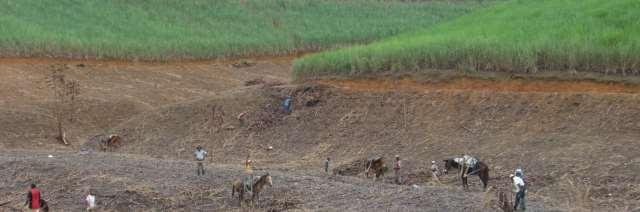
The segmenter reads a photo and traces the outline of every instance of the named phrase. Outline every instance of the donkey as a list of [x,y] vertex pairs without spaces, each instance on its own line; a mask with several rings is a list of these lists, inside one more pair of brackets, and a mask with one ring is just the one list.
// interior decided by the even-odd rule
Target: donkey
[[[478,175],[483,184],[485,191],[488,185],[489,175],[489,170],[488,166],[484,163],[480,161],[478,161],[476,167],[469,167],[469,169],[467,169],[467,173],[461,173],[461,177],[463,185],[463,188],[468,189],[469,186],[467,180],[467,175]],[[451,158],[452,159],[447,159],[443,160],[445,164],[444,168],[445,166],[444,174],[447,174],[450,169],[457,169],[462,170],[463,168],[463,164],[458,163],[455,159]]]
[[[272,179],[269,173],[265,173],[267,174],[260,176],[254,183],[253,181],[252,190],[252,196],[251,201],[253,205],[254,198],[255,199],[259,206],[259,193],[263,190],[265,185],[269,185],[271,187],[273,186]],[[236,192],[238,193],[239,203],[241,207],[244,200],[244,193],[248,192],[250,191],[246,191],[245,186],[242,180],[237,180],[232,183],[232,197],[234,196]]]

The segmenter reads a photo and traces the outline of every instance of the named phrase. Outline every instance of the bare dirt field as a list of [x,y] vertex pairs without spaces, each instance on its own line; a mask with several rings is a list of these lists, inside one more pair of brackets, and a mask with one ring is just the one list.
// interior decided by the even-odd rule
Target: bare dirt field
[[[571,210],[622,211],[640,210],[640,144],[640,100],[637,86],[579,81],[488,81],[468,79],[431,83],[408,80],[341,80],[291,83],[289,58],[264,58],[252,60],[153,64],[94,61],[68,61],[17,59],[0,59],[0,211],[20,210],[26,186],[32,181],[40,184],[55,211],[82,211],[82,194],[89,187],[97,189],[100,210],[113,211],[149,210],[192,211],[239,210],[236,198],[230,198],[230,182],[241,176],[242,160],[248,155],[257,162],[258,173],[269,173],[274,176],[274,187],[266,189],[259,207],[245,210],[360,211],[496,211],[496,191],[510,189],[508,175],[517,166],[524,167],[529,184],[528,209],[535,211]],[[58,144],[54,138],[54,123],[51,117],[51,95],[44,82],[49,66],[56,63],[68,64],[67,76],[82,83],[77,121],[68,126],[69,147]],[[453,176],[446,176],[441,185],[433,183],[426,171],[430,162],[464,154],[475,155],[490,166],[490,190],[484,193],[477,178],[471,177],[471,191],[463,191]],[[322,160],[331,156],[334,168],[370,156],[383,156],[389,159],[398,153],[405,161],[405,184],[392,185],[392,173],[377,183],[359,176],[339,176],[321,172]],[[196,177],[191,153],[196,145],[201,145],[211,153],[206,177]],[[123,136],[123,145],[112,152],[99,152],[97,136],[113,133]],[[281,100],[288,95],[294,96],[294,111],[289,115],[278,111]]]

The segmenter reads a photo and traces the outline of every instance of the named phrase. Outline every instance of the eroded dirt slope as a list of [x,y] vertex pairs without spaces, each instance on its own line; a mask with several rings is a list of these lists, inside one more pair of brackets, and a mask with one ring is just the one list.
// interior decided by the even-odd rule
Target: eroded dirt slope
[[[287,164],[291,166],[309,166],[320,167],[323,157],[332,157],[337,164],[365,157],[402,155],[411,174],[419,178],[412,181],[420,183],[429,180],[425,172],[429,162],[468,153],[479,157],[491,166],[492,184],[501,187],[507,187],[509,171],[520,165],[526,169],[532,185],[530,196],[552,206],[560,206],[573,201],[570,197],[583,188],[589,188],[590,207],[636,207],[634,202],[640,193],[637,186],[640,181],[634,173],[640,172],[637,139],[640,135],[640,101],[635,94],[508,92],[433,91],[429,92],[354,92],[322,86],[300,86],[247,89],[240,95],[248,98],[247,104],[239,104],[236,98],[210,100],[165,108],[163,115],[140,117],[117,129],[123,131],[135,131],[137,136],[127,137],[129,145],[120,151],[136,154],[149,154],[161,158],[190,158],[188,147],[203,143],[205,147],[212,150],[217,161],[232,163],[242,160],[247,154],[265,164]],[[206,117],[198,116],[201,106],[212,104],[222,105],[227,122],[218,128],[207,125]],[[293,114],[284,115],[266,108],[278,103],[279,96],[294,93],[300,99]],[[249,111],[245,125],[234,119],[235,114]],[[270,123],[263,129],[252,128],[253,124],[262,123],[265,116]],[[314,106],[304,106],[309,99],[320,100]],[[273,146],[275,150],[267,151],[266,146]]]
[[[71,127],[72,146],[62,147],[52,140],[52,122],[48,112],[51,100],[42,82],[50,62],[22,62],[4,63],[0,69],[3,79],[0,83],[0,146],[3,150],[2,172],[22,176],[13,180],[7,175],[3,192],[17,195],[30,180],[37,179],[57,195],[56,206],[73,209],[79,207],[69,195],[96,181],[100,187],[113,187],[106,196],[113,197],[109,204],[117,210],[128,210],[117,205],[128,205],[128,199],[141,199],[140,208],[183,210],[201,209],[229,209],[228,189],[223,184],[239,174],[241,161],[249,154],[263,170],[273,170],[287,186],[279,185],[265,197],[274,203],[284,198],[303,201],[295,206],[303,209],[358,210],[365,205],[377,210],[396,209],[472,210],[485,200],[477,178],[471,178],[472,189],[469,193],[458,190],[458,182],[450,176],[439,186],[432,186],[426,169],[431,160],[439,160],[465,153],[475,155],[490,165],[492,191],[506,188],[509,184],[508,173],[518,166],[524,167],[530,184],[529,199],[534,209],[632,210],[639,207],[640,189],[640,160],[638,139],[640,135],[640,100],[635,86],[586,82],[549,82],[550,88],[543,82],[492,82],[472,80],[430,84],[402,81],[329,81],[301,84],[288,84],[289,62],[266,60],[247,66],[222,63],[168,64],[70,63],[69,77],[80,80],[83,92],[78,122]],[[365,182],[362,178],[330,178],[318,173],[323,158],[332,157],[335,166],[372,156],[390,157],[400,154],[406,163],[407,186]],[[202,145],[212,153],[213,169],[221,171],[201,180],[189,175],[191,152],[196,145]],[[96,150],[97,144],[94,135],[116,133],[123,135],[124,145],[113,153],[76,155],[80,149]],[[280,100],[291,94],[295,101],[293,114],[279,112]],[[183,203],[163,202],[173,194],[190,189],[201,193],[177,195]],[[75,175],[89,178],[69,178],[62,186],[55,186],[56,180]],[[59,159],[42,158],[52,150]],[[432,205],[452,201],[461,204],[448,206]],[[410,189],[413,183],[426,190],[417,192]],[[391,189],[384,192],[370,191],[378,186]],[[180,174],[173,176],[170,169],[180,170]],[[33,149],[35,155],[18,149]],[[337,199],[340,194],[351,198]],[[130,184],[138,186],[127,190]]]
[[[137,114],[169,105],[215,96],[220,92],[244,86],[249,81],[263,81],[269,83],[285,83],[289,81],[288,74],[290,65],[287,58],[255,61],[192,62],[159,64],[139,63],[126,63],[114,61],[67,61],[24,59],[0,59],[0,124],[0,146],[11,148],[21,148],[30,147],[33,142],[42,147],[59,149],[59,145],[51,145],[53,130],[53,121],[51,110],[53,100],[51,90],[47,87],[46,78],[51,72],[51,65],[64,64],[69,68],[64,72],[67,79],[79,80],[81,87],[77,110],[77,122],[69,130],[68,134],[73,144],[83,143],[89,137],[96,134],[108,133],[106,130],[127,120]],[[26,139],[30,142],[19,142]]]

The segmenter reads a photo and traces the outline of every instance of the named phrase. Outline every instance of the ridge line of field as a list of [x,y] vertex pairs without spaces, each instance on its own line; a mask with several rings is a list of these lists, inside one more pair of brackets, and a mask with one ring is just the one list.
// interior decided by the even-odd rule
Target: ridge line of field
[[139,64],[144,65],[162,65],[185,64],[209,64],[213,63],[222,64],[233,64],[246,62],[259,61],[288,62],[307,54],[314,53],[312,52],[306,52],[302,53],[298,53],[289,55],[277,55],[273,56],[269,55],[260,56],[242,57],[217,58],[201,59],[181,59],[159,60],[144,60],[120,59],[102,59],[92,58],[84,59],[80,58],[38,57],[0,57],[0,64],[73,64],[77,63],[88,64],[98,64],[121,65]]
[[525,92],[562,93],[610,93],[633,94],[640,94],[640,85],[629,84],[618,82],[598,82],[591,80],[573,80],[569,81],[565,80],[527,79],[503,79],[497,80],[473,78],[469,77],[458,78],[435,82],[422,81],[408,78],[400,79],[379,78],[377,79],[327,79],[314,81],[319,84],[336,87],[347,90],[356,91],[378,92],[397,91],[427,92],[434,91],[448,91],[497,92]]

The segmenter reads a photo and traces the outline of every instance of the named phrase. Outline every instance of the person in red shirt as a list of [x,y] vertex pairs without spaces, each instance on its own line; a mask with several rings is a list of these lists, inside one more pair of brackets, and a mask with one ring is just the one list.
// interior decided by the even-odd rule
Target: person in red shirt
[[401,184],[402,182],[400,170],[401,168],[401,163],[400,156],[398,155],[396,155],[395,158],[396,159],[394,165],[393,170],[394,168],[395,174],[395,183],[397,184]]
[[31,184],[31,188],[27,194],[27,200],[25,204],[25,206],[32,210],[31,211],[35,212],[39,212],[41,207],[41,202],[42,196],[40,191],[36,186],[35,184]]

